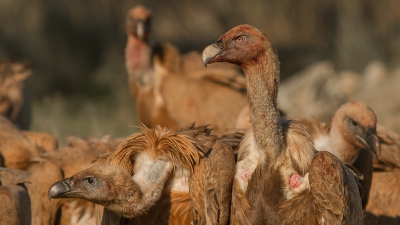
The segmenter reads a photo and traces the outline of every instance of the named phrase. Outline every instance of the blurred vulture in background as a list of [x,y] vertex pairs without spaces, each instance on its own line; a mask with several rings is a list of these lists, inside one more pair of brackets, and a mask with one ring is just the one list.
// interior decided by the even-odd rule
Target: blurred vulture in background
[[382,126],[378,126],[377,129],[378,136],[381,144],[381,153],[378,159],[374,159],[374,170],[369,202],[366,209],[365,224],[368,225],[376,225],[383,224],[391,225],[400,224],[400,148],[400,138],[398,134]]
[[0,167],[0,225],[31,225],[31,200],[26,187],[25,184],[30,181],[30,173],[25,171],[9,169]]
[[126,30],[128,37],[125,53],[129,84],[131,92],[136,102],[137,114],[140,121],[150,128],[156,125],[166,126],[170,128],[178,128],[195,121],[198,125],[212,124],[215,134],[221,134],[228,128],[236,127],[236,121],[243,108],[247,107],[245,78],[238,68],[228,64],[211,66],[207,71],[202,65],[200,53],[192,52],[185,55],[180,55],[177,49],[170,44],[157,45],[152,49],[149,44],[149,38],[151,31],[151,12],[143,6],[136,6],[128,12],[126,22]]
[[8,118],[19,128],[23,130],[29,129],[31,115],[30,96],[27,89],[25,81],[32,73],[29,63],[25,61],[0,60],[0,114]]

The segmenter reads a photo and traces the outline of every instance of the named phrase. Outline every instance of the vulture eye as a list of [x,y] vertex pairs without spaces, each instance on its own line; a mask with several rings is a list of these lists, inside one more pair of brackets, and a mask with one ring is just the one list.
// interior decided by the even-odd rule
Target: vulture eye
[[358,126],[358,123],[351,119],[350,118],[350,122],[352,126]]
[[235,42],[240,43],[244,43],[246,40],[244,36],[240,36],[236,38],[235,41]]
[[95,178],[91,177],[90,177],[86,179],[88,183],[94,185],[96,182]]

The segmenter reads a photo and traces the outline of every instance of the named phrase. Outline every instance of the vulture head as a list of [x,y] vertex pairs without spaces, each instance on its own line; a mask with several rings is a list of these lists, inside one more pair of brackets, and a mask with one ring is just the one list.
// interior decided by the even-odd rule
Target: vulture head
[[49,199],[54,198],[81,198],[104,206],[119,212],[119,211],[123,210],[135,212],[137,204],[133,204],[130,208],[118,209],[123,205],[119,204],[123,201],[128,199],[133,202],[139,202],[142,196],[139,187],[134,182],[129,174],[119,166],[105,165],[99,165],[87,169],[77,173],[73,176],[57,182],[50,187],[48,191],[48,195]]
[[267,55],[265,51],[274,51],[271,43],[262,31],[250,25],[240,25],[230,30],[219,38],[215,43],[210,45],[204,49],[202,56],[204,66],[216,62],[226,62],[238,65],[245,70],[255,63],[263,63],[266,61],[261,61],[262,57]]
[[145,7],[140,5],[133,8],[127,13],[126,22],[126,31],[128,35],[132,35],[138,39],[147,42],[150,34],[151,28],[151,11]]
[[187,171],[187,175],[193,172],[195,166],[200,162],[200,158],[205,154],[197,148],[200,147],[194,139],[190,137],[192,134],[186,130],[177,131],[159,127],[158,126],[153,129],[142,127],[142,132],[133,135],[124,140],[108,158],[108,165],[101,165],[95,166],[77,173],[71,177],[57,182],[51,186],[48,192],[48,198],[81,198],[99,204],[112,211],[127,218],[134,218],[147,212],[151,207],[155,205],[160,198],[163,192],[169,188],[173,188],[177,186],[171,181],[175,172]]
[[[377,118],[375,114],[371,108],[361,102],[357,102],[353,101],[345,104],[340,107],[337,111],[332,121],[332,126],[336,126],[340,133],[343,135],[347,142],[352,143],[353,145],[365,150],[369,151],[373,156],[377,158],[380,153],[380,143],[378,139],[376,130]],[[353,161],[356,158],[344,160],[347,162]],[[350,155],[349,155],[349,157],[355,157]]]

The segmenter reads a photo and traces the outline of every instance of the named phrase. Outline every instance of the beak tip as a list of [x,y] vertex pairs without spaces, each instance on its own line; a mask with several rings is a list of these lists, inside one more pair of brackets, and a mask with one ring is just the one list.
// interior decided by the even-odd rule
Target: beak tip
[[52,197],[53,198],[56,198],[64,193],[68,192],[69,191],[69,187],[67,185],[64,181],[58,181],[51,186],[48,191],[48,197],[50,201]]
[[214,62],[213,60],[216,56],[221,54],[222,52],[221,48],[215,44],[214,44],[207,46],[203,51],[202,56],[202,60],[203,64],[207,69],[207,64]]

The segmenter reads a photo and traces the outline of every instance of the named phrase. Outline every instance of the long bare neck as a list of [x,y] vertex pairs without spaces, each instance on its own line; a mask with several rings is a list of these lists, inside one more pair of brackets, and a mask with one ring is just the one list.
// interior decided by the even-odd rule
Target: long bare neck
[[147,72],[151,66],[151,48],[147,42],[137,39],[131,36],[128,36],[128,40],[127,45],[125,51],[126,63],[126,67],[128,71],[129,80],[137,83],[137,85],[143,85],[148,78],[144,77],[148,74]]
[[248,97],[250,110],[250,118],[256,142],[260,148],[271,151],[273,148],[277,154],[284,150],[284,141],[282,132],[282,128],[279,122],[279,116],[277,106],[277,99],[279,79],[279,61],[272,47],[267,47],[262,56],[254,63],[250,66],[244,68],[245,73],[246,73]]
[[340,126],[337,126],[333,124],[330,131],[330,135],[329,139],[330,145],[330,152],[336,155],[339,159],[348,164],[353,164],[356,159],[357,159],[360,149],[355,145],[346,140],[344,136],[346,134],[340,128]]

